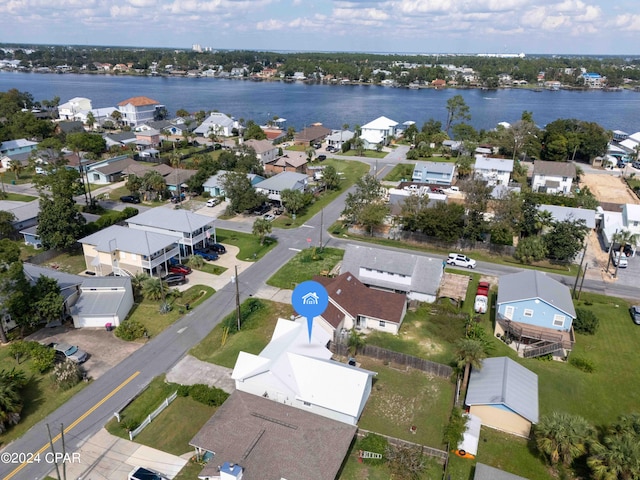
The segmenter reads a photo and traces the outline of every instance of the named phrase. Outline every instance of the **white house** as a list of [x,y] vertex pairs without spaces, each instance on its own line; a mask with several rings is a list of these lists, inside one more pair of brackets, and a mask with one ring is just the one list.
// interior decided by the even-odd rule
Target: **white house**
[[308,182],[308,176],[305,174],[285,171],[256,184],[254,187],[257,191],[265,194],[269,199],[274,200],[281,201],[281,192],[288,189],[304,192]]
[[157,111],[164,107],[158,101],[144,96],[136,96],[118,103],[118,109],[121,115],[121,120],[124,125],[128,125],[134,127],[154,120],[156,116]]
[[349,141],[354,137],[355,133],[351,131],[347,130],[334,130],[330,135],[326,137],[327,142],[327,146],[331,146],[338,149],[341,149],[343,144]]
[[213,112],[197,127],[192,131],[197,135],[207,137],[211,135],[229,137],[234,136],[233,129],[240,129],[240,123],[223,113],[217,112]]
[[440,185],[451,185],[455,174],[455,164],[447,162],[434,162],[429,161],[425,162],[417,162],[413,170],[412,181],[417,182]]
[[[640,239],[640,205],[630,204],[624,204],[621,212],[616,212],[604,211],[603,214],[601,229],[602,237],[605,248],[609,249],[614,242],[614,238],[619,232],[627,231],[633,235],[637,235]],[[632,245],[634,256],[640,241],[636,245]]]
[[58,106],[58,115],[61,120],[76,120],[75,116],[78,112],[89,111],[92,109],[92,104],[90,99],[82,97],[75,97]]
[[535,160],[532,179],[532,190],[535,192],[558,193],[569,194],[572,190],[572,183],[576,175],[576,169],[574,164],[570,162],[559,162]]
[[489,186],[502,185],[508,185],[513,171],[514,161],[510,159],[495,158],[476,155],[476,159],[474,167],[474,172],[475,178],[484,181],[486,181]]
[[273,143],[267,140],[261,140],[251,139],[244,142],[244,145],[251,148],[255,151],[257,159],[264,165],[269,163],[275,160],[278,154],[278,147],[274,146]]
[[313,328],[311,338],[309,340],[306,319],[300,318],[297,322],[279,318],[270,342],[258,356],[240,351],[232,374],[237,390],[249,393],[351,425],[357,424],[371,391],[373,372],[343,364],[332,360],[332,352],[325,347],[332,337],[322,328]]
[[366,149],[375,149],[378,144],[387,145],[390,141],[392,139],[396,137],[398,122],[395,121],[383,116],[382,116],[366,124],[361,127],[361,133],[360,137],[364,140]]
[[134,303],[131,281],[130,277],[111,276],[107,277],[87,277],[80,286],[80,295],[70,310],[75,328],[88,327],[103,327],[108,324],[116,328],[125,319]]

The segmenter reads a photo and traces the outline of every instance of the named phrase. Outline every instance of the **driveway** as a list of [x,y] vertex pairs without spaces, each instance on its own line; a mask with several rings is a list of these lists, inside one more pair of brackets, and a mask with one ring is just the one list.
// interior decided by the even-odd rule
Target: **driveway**
[[105,329],[87,328],[76,329],[72,327],[63,326],[52,328],[43,328],[26,338],[40,343],[63,342],[75,345],[89,354],[89,358],[83,365],[89,376],[94,380],[98,378],[129,356],[144,344],[124,341],[115,336],[113,331],[108,333]]

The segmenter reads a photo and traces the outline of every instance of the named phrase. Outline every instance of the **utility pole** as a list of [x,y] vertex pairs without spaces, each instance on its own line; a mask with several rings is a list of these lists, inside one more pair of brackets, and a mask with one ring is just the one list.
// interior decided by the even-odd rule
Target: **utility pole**
[[320,226],[320,251],[324,250],[323,249],[323,213],[324,209],[321,209]]
[[580,285],[579,291],[578,292],[578,296],[577,298],[579,301],[584,281],[586,274],[586,272],[588,268],[588,263],[585,267]]
[[235,269],[235,273],[236,295],[236,307],[237,325],[237,329],[239,333],[241,326],[240,303],[239,288],[238,269],[236,264]]
[[[55,459],[55,453],[53,441],[51,435],[49,424],[47,424],[47,427],[50,445],[51,450],[53,454],[53,458]],[[59,480],[61,479],[60,472],[59,470],[57,461],[55,461],[55,467],[58,479]]]
[[576,292],[578,281],[579,278],[582,271],[582,267],[586,256],[586,254],[588,243],[586,239],[585,238],[583,253],[582,257],[577,274],[576,273],[576,278],[573,289],[573,298],[576,298]]
[[64,426],[61,422],[60,426],[61,432],[62,451],[63,479],[66,480],[66,465],[65,458],[66,452],[64,436]]

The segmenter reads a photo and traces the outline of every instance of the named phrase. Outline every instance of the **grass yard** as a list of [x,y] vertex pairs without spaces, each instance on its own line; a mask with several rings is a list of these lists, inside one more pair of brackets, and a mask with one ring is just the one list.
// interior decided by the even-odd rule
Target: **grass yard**
[[238,355],[240,351],[257,354],[268,344],[279,317],[288,318],[294,313],[290,305],[264,300],[259,300],[264,304],[263,308],[251,314],[244,322],[239,333],[229,335],[223,345],[224,329],[222,323],[216,326],[211,333],[189,352],[198,359],[230,368],[234,367]]
[[[215,275],[220,275],[229,269],[225,268],[227,267],[222,267],[218,265],[206,261],[200,268],[192,267],[196,270]],[[189,264],[189,262],[187,259],[186,263]]]
[[6,192],[5,195],[7,196],[3,200],[13,201],[26,202],[30,202],[34,200],[37,200],[39,198],[33,196],[14,193],[10,192]]
[[326,165],[332,165],[341,176],[340,189],[332,191],[323,192],[307,210],[302,214],[297,215],[295,221],[287,215],[279,216],[273,223],[273,227],[284,228],[295,228],[303,224],[308,220],[333,201],[345,191],[352,186],[355,182],[369,171],[369,165],[355,161],[345,161],[333,159],[328,159],[321,164]]
[[[362,364],[362,368],[377,372],[371,394],[358,425],[363,429],[435,448],[443,449],[443,428],[448,423],[454,395],[454,386],[450,380],[428,375],[421,371],[413,369],[402,370],[383,365],[382,362],[361,356],[357,358]],[[417,427],[416,433],[409,432],[412,425]]]
[[398,182],[402,180],[411,181],[413,173],[414,168],[414,164],[399,163],[385,176],[383,180],[386,181]]
[[265,240],[264,245],[260,245],[259,239],[255,236],[251,234],[243,233],[230,230],[220,229],[216,229],[216,240],[220,243],[230,244],[239,247],[239,252],[236,258],[245,261],[256,261],[262,258],[267,253],[277,245],[277,240],[267,237]]
[[362,156],[358,154],[356,150],[351,149],[346,152],[341,151],[335,154],[342,156],[346,156],[374,158],[384,158],[389,152],[380,151],[380,152],[373,150],[363,150]]
[[187,302],[191,308],[195,307],[203,301],[215,293],[214,289],[210,287],[202,285],[195,285],[182,292],[181,296],[177,298],[173,297],[169,301],[173,308],[170,312],[163,314],[159,313],[161,301],[154,301],[145,299],[139,303],[135,303],[129,314],[128,319],[135,320],[144,325],[149,335],[152,336],[159,334],[184,314],[184,308]]
[[193,462],[189,461],[178,474],[173,480],[193,480],[197,479],[200,472],[204,467],[203,465]]
[[8,170],[0,174],[0,182],[7,184],[23,184],[32,182],[35,175],[35,171],[31,169],[26,169],[21,172],[17,178],[15,172]]
[[306,249],[298,253],[286,264],[275,273],[267,282],[267,284],[276,287],[286,289],[292,289],[299,283],[312,279],[314,275],[319,275],[323,272],[330,272],[337,263],[341,261],[344,255],[344,250],[333,248],[326,248],[321,251],[317,249]]
[[20,422],[0,435],[0,447],[4,447],[10,442],[20,437],[38,422],[42,420],[62,405],[79,391],[84,388],[87,384],[83,382],[66,391],[61,390],[53,383],[49,373],[41,374],[34,373],[30,366],[32,360],[22,360],[19,365],[9,353],[8,344],[0,347],[0,369],[9,370],[13,368],[24,371],[26,376],[29,380],[26,386],[22,391],[23,406]]
[[43,265],[45,267],[55,268],[55,269],[74,274],[80,273],[87,270],[84,255],[82,249],[78,249],[68,253],[63,253],[53,258]]

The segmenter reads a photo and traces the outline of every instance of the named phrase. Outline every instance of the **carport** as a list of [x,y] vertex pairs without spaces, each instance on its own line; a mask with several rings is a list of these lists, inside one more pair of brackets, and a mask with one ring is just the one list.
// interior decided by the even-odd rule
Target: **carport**
[[445,272],[438,292],[438,298],[450,298],[459,304],[464,302],[470,281],[470,277],[466,275],[462,275]]

